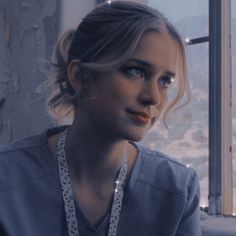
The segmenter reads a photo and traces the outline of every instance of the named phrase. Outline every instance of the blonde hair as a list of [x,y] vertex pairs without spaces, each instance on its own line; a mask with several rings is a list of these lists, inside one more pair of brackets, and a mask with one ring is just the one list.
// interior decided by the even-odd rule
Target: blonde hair
[[186,66],[185,45],[180,35],[173,25],[157,10],[142,4],[126,1],[114,1],[114,2],[102,4],[89,13],[82,21],[76,30],[71,30],[63,34],[59,40],[55,48],[53,60],[54,69],[53,84],[60,88],[49,100],[48,105],[50,111],[58,116],[65,116],[73,114],[75,102],[75,94],[67,78],[67,67],[71,60],[76,59],[80,59],[80,73],[78,78],[83,82],[85,89],[87,84],[95,79],[97,74],[108,68],[116,68],[124,64],[127,60],[134,52],[143,34],[148,31],[167,32],[176,43],[179,53],[178,61],[179,65],[177,85],[177,91],[174,98],[165,108],[162,114],[162,119],[166,124],[166,119],[169,111],[175,107],[186,95],[187,101],[190,99],[190,92]]

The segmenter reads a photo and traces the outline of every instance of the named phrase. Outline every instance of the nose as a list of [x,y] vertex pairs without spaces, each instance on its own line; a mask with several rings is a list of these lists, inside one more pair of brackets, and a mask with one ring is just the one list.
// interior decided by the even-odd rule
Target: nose
[[142,91],[141,92],[139,96],[139,99],[142,104],[146,106],[155,105],[159,105],[161,103],[162,97],[161,99],[161,94],[158,88],[158,86],[156,80],[149,80],[151,81],[146,81],[143,85]]

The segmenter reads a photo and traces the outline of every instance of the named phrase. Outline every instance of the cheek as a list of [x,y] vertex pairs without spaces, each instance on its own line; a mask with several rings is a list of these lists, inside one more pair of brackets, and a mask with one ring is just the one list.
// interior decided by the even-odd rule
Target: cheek
[[108,88],[103,90],[105,90],[103,94],[101,95],[105,98],[104,99],[108,98],[112,101],[116,103],[122,103],[127,102],[127,103],[132,100],[136,98],[134,97],[137,97],[137,89],[136,89],[134,84],[129,83],[121,81],[119,83],[115,83],[106,87]]
[[123,101],[129,102],[129,100],[134,98],[136,95],[136,94],[133,88],[127,88],[129,87],[123,88],[125,87],[119,87],[112,91],[111,89],[110,94],[110,95],[113,99],[115,101],[120,101],[125,102]]
[[157,106],[160,108],[164,106],[165,106],[165,105],[167,102],[168,98],[168,94],[167,89],[159,88],[158,91],[158,102]]
[[166,108],[168,104],[168,96],[167,91],[162,92],[164,91],[160,92],[159,95],[159,100],[157,104],[156,105],[156,120],[159,119],[159,118],[163,112]]

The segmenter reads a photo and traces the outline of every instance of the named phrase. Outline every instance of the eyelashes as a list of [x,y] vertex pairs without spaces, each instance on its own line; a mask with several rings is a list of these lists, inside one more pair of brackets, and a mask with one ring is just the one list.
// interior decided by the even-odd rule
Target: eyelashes
[[[148,79],[153,77],[153,73],[151,72],[149,72],[144,68],[140,66],[136,66],[137,65],[133,66],[126,66],[122,68],[121,69],[121,70],[124,74],[126,76],[130,79]],[[173,76],[166,74],[168,75],[162,75],[158,80],[158,84],[163,88],[168,88],[175,82],[175,78]]]
[[137,66],[128,66],[121,69],[121,71],[129,78],[142,78],[146,77],[146,76],[144,68]]
[[162,87],[167,88],[171,86],[175,81],[176,80],[172,77],[167,75],[165,75],[161,77],[160,78],[158,81],[158,82]]

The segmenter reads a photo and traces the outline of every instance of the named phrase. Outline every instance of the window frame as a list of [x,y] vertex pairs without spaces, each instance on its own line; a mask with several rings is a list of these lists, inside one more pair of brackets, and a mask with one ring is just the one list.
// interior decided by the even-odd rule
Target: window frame
[[232,215],[233,211],[233,182],[232,178],[233,174],[232,165],[232,102],[231,100],[232,94],[231,55],[231,37],[230,33],[231,29],[231,0],[209,0],[209,214],[214,215]]

